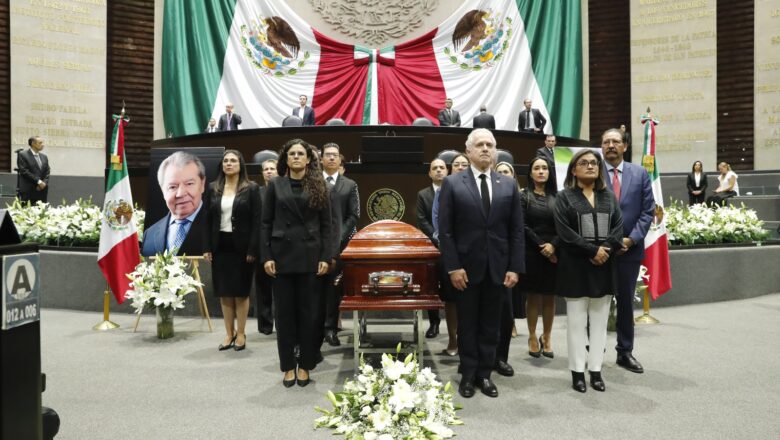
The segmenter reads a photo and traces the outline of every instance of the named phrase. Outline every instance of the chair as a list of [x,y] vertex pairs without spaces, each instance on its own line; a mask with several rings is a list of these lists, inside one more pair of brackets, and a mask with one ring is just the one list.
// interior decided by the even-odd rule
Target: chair
[[496,163],[506,162],[513,165],[515,164],[514,159],[512,153],[506,150],[502,149],[497,149],[497,161]]
[[460,151],[452,150],[444,150],[437,154],[436,159],[440,159],[444,161],[446,165],[450,166],[455,157],[462,153],[458,152]]
[[251,163],[261,164],[266,161],[271,159],[278,160],[278,153],[270,149],[266,149],[259,152],[254,155]]
[[412,125],[415,126],[434,126],[434,124],[430,119],[423,117],[418,117],[413,121]]
[[347,125],[345,121],[343,119],[339,118],[332,118],[325,123],[326,126],[345,126]]
[[290,116],[285,117],[282,122],[282,127],[294,127],[303,126],[303,120],[299,117],[294,115],[290,115]]

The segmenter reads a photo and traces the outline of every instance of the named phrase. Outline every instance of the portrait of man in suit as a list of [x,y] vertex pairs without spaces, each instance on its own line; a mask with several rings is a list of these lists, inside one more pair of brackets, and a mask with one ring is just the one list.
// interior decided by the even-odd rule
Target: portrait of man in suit
[[307,105],[308,99],[307,95],[299,95],[299,106],[292,109],[292,115],[299,117],[303,122],[303,126],[315,126],[315,113],[313,108]]
[[440,126],[452,126],[461,127],[461,121],[460,116],[458,111],[452,109],[453,101],[450,97],[445,100],[445,108],[440,110],[438,114],[438,120]]
[[205,211],[203,207],[203,193],[205,189],[206,177],[205,167],[197,156],[183,151],[177,151],[166,158],[160,165],[157,172],[157,179],[169,212],[159,220],[145,230],[141,254],[145,256],[152,256],[163,251],[176,249],[176,255],[203,255],[203,232],[205,225]]
[[538,133],[543,132],[545,126],[547,122],[546,118],[541,113],[538,109],[532,109],[532,100],[527,97],[524,101],[524,109],[520,111],[518,122],[518,131],[523,132],[529,132]]
[[237,114],[233,111],[234,107],[233,103],[226,103],[226,113],[221,116],[218,124],[217,131],[227,131],[238,130],[239,126],[242,122],[241,116]]
[[635,373],[643,373],[643,366],[633,357],[634,339],[634,327],[633,304],[634,294],[641,262],[644,258],[644,240],[653,221],[655,210],[655,205],[650,178],[645,168],[625,161],[624,156],[627,147],[624,138],[624,134],[618,129],[613,128],[603,132],[601,146],[604,161],[604,174],[607,186],[615,195],[622,213],[624,232],[623,247],[618,253],[618,293],[616,297],[617,308],[616,321],[617,345],[617,365]]
[[474,117],[473,122],[473,128],[480,128],[495,129],[495,120],[492,114],[487,113],[486,105],[482,104],[480,107],[480,113]]
[[491,169],[497,158],[496,140],[488,129],[475,129],[470,134],[466,143],[466,154],[472,164],[466,171],[446,177],[440,191],[439,232],[440,247],[445,267],[454,288],[458,290],[456,297],[458,321],[458,345],[461,375],[459,393],[466,398],[473,396],[477,388],[490,397],[498,397],[497,387],[491,380],[491,373],[495,366],[502,307],[510,289],[516,285],[525,268],[524,251],[525,247],[522,205],[514,178],[496,173]]
[[34,204],[38,201],[47,203],[50,168],[47,156],[41,152],[44,148],[44,140],[39,136],[33,136],[28,139],[29,149],[19,152],[17,156],[18,182],[18,186],[17,190],[19,198],[22,202],[29,202]]

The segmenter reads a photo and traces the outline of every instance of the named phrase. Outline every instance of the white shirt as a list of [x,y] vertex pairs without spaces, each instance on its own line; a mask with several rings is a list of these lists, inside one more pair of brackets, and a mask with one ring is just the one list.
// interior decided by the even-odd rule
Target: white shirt
[[440,185],[432,184],[432,187],[435,194],[440,188]]
[[606,168],[607,172],[607,177],[611,183],[614,179],[614,173],[613,169],[617,168],[618,172],[618,179],[622,188],[622,181],[623,167],[624,163],[622,160],[621,162],[617,167],[613,167],[612,165],[605,161]]
[[481,184],[482,180],[479,178],[480,174],[486,174],[486,179],[487,185],[491,202],[492,202],[492,190],[491,173],[489,169],[485,172],[480,171],[473,165],[471,165],[471,169],[474,175],[476,184],[480,197],[482,196],[481,191]]
[[695,174],[694,172],[695,181],[695,185],[696,187],[700,186],[701,173],[700,172],[696,172]]
[[220,227],[220,231],[225,232],[232,232],[232,211],[235,195],[227,196],[223,195],[221,199],[221,208]]
[[728,187],[730,178],[734,176],[734,185],[730,190],[736,192],[737,197],[740,195],[739,190],[738,181],[738,176],[732,171],[728,171],[726,175],[724,176],[721,174],[718,175],[719,186],[718,188],[719,190],[724,189]]
[[533,129],[537,128],[535,125],[534,115],[532,111],[533,110],[523,110],[527,112],[527,128]]
[[302,119],[304,119],[305,110],[305,106],[303,107],[299,107],[297,116]]

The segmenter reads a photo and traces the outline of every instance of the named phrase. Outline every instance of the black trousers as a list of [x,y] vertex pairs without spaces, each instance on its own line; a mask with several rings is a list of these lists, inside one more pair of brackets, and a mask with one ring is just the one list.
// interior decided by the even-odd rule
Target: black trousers
[[[319,350],[321,335],[317,319],[320,307],[321,286],[319,278],[313,273],[300,273],[298,274],[278,274],[273,283],[273,292],[277,333],[277,342],[281,371],[288,371],[293,369],[298,365],[301,369],[312,370],[316,364],[316,357]],[[294,351],[297,344],[300,348],[300,357],[297,364]]]
[[725,204],[725,200],[732,197],[737,196],[736,191],[730,191],[714,194],[707,198],[707,204],[712,206],[712,204],[721,206]]
[[334,286],[334,282],[342,270],[343,264],[340,258],[337,258],[334,269],[324,277],[323,293],[324,299],[324,331],[338,331],[339,308],[343,294],[343,284],[339,286]]
[[512,298],[513,294],[512,289],[505,288],[506,294],[504,295],[500,321],[499,338],[496,354],[496,361],[501,361],[508,362],[509,350],[511,340],[512,330],[514,323],[514,318]]
[[500,284],[494,284],[487,278],[478,284],[468,284],[464,292],[456,292],[456,301],[458,317],[458,347],[460,358],[460,371],[464,379],[469,380],[475,378],[490,378],[495,362],[501,317],[506,288]]
[[274,321],[273,316],[273,296],[272,294],[273,278],[267,275],[262,265],[258,260],[255,275],[255,292],[256,298],[255,315],[257,319],[259,333],[265,330],[269,332],[273,330]]
[[618,293],[616,296],[616,326],[617,340],[616,351],[621,354],[629,354],[633,351],[634,337],[634,316],[633,307],[635,292],[640,266],[640,261],[623,261],[618,258]]

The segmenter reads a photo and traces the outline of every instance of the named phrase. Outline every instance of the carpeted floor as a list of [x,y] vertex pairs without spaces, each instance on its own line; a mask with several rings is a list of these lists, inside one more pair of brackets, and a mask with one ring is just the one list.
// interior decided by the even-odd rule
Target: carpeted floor
[[[466,425],[455,428],[459,439],[625,439],[636,438],[681,439],[780,439],[780,349],[780,293],[746,300],[680,307],[661,308],[652,312],[662,324],[637,327],[635,356],[645,365],[645,375],[632,374],[614,365],[614,334],[610,334],[603,374],[608,391],[582,394],[572,391],[567,364],[564,317],[557,317],[553,333],[554,359],[532,359],[527,353],[525,321],[516,321],[521,335],[512,341],[510,361],[517,373],[512,379],[494,375],[501,396],[494,400],[479,393],[471,399],[455,398],[465,407],[459,412]],[[111,316],[122,327],[105,333],[90,330],[101,318],[101,314],[47,309],[42,312],[42,365],[48,379],[42,402],[59,412],[62,423],[57,440],[122,439],[331,439],[329,430],[313,430],[314,405],[328,406],[325,391],[336,388],[351,374],[353,361],[347,332],[342,333],[342,347],[324,349],[325,360],[311,375],[315,381],[307,387],[282,388],[274,337],[250,332],[245,352],[217,352],[223,333],[220,320],[214,322],[215,332],[210,334],[203,320],[177,317],[175,338],[164,341],[156,340],[154,315],[143,317],[137,334],[132,332],[134,315]],[[437,354],[425,359],[441,377],[457,386],[457,362]],[[440,353],[446,344],[446,335],[430,341],[429,352]],[[256,330],[255,320],[248,327]]]

